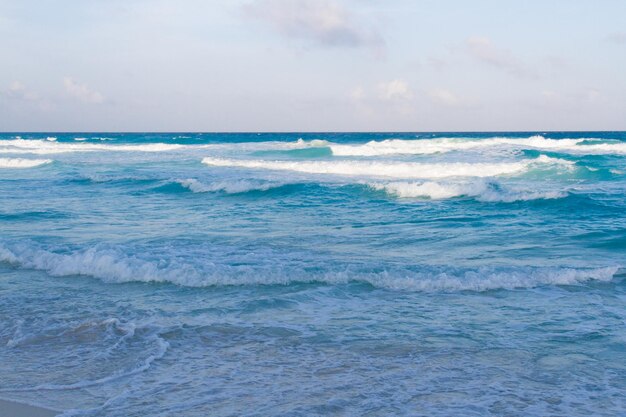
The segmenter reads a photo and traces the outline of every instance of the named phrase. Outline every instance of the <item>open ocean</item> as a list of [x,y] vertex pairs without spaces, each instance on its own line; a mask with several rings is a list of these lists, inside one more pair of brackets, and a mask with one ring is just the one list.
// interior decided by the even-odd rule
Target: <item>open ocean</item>
[[626,132],[500,133],[460,133],[116,134],[0,133],[0,397],[62,410],[64,416],[369,416],[392,415],[437,416],[626,416]]

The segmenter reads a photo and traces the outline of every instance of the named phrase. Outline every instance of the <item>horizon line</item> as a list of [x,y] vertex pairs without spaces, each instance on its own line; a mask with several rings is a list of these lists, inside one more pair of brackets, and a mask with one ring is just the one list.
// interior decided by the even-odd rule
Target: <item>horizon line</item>
[[401,130],[397,131],[389,130],[353,130],[303,131],[292,130],[288,131],[225,131],[178,131],[174,130],[170,131],[155,131],[131,130],[125,131],[119,130],[90,130],[86,131],[36,130],[30,131],[26,130],[6,131],[0,131],[0,134],[41,134],[45,133],[62,134],[84,134],[101,133],[124,134],[358,134],[363,133],[416,134],[441,133],[546,133],[625,133],[626,129],[620,130],[606,129],[608,130],[448,130],[426,130],[422,131],[418,130]]

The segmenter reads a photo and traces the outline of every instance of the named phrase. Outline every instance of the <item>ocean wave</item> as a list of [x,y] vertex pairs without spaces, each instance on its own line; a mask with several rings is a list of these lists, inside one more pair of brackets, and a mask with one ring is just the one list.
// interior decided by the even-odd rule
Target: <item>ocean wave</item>
[[330,142],[329,142],[325,140],[318,139],[314,139],[307,141],[301,138],[296,141],[295,145],[297,146],[318,147],[324,147],[328,146]]
[[[181,150],[193,150],[208,149],[238,152],[273,150],[277,151],[326,149],[334,156],[355,156],[370,157],[390,155],[423,155],[461,151],[487,149],[530,149],[578,154],[626,154],[626,142],[612,141],[602,141],[582,138],[578,139],[548,139],[539,135],[526,138],[495,137],[491,138],[445,138],[423,139],[389,139],[364,143],[343,144],[320,139],[289,141],[248,142],[228,143],[192,144],[152,143],[134,144],[104,143],[111,138],[89,137],[76,137],[73,142],[58,142],[56,138],[34,139],[23,139],[19,137],[8,140],[0,140],[0,152],[50,154],[80,152],[105,151],[163,152]],[[100,143],[93,142],[98,139]]]
[[210,183],[204,183],[190,177],[189,179],[176,180],[177,183],[190,190],[195,193],[222,192],[229,194],[236,194],[254,191],[265,191],[285,185],[284,183],[272,183],[262,182],[244,179],[236,180],[227,180],[217,181]]
[[571,162],[542,155],[538,158],[512,162],[490,163],[428,163],[406,162],[348,161],[291,161],[249,160],[207,157],[202,159],[202,163],[209,166],[226,167],[235,167],[299,172],[313,174],[326,174],[348,176],[386,177],[395,178],[435,178],[458,177],[488,177],[517,174],[523,172],[534,165],[541,164],[553,164],[570,166]]
[[39,166],[53,162],[49,159],[34,159],[12,158],[0,158],[0,168],[30,168]]
[[184,145],[157,143],[130,145],[87,143],[83,141],[76,143],[69,143],[45,140],[19,139],[0,141],[0,152],[11,153],[46,154],[58,154],[78,152],[109,151],[149,152],[163,152],[184,149]]
[[81,173],[71,179],[71,181],[92,183],[96,184],[101,183],[123,183],[127,182],[132,183],[149,183],[158,181],[160,178],[152,178],[147,175],[136,175],[110,172],[108,173],[101,173],[95,172],[93,173]]
[[506,188],[495,182],[484,181],[480,181],[460,183],[428,182],[394,182],[382,183],[378,182],[367,184],[370,187],[376,190],[383,191],[390,195],[400,198],[426,198],[434,200],[461,197],[473,197],[479,201],[488,202],[509,202],[524,201],[542,199],[560,199],[568,196],[568,193],[564,191],[532,191],[510,188]]
[[144,282],[160,282],[192,287],[258,285],[286,285],[294,283],[320,283],[332,285],[358,282],[389,290],[422,291],[484,291],[498,289],[528,288],[550,285],[573,285],[591,281],[611,281],[621,268],[617,266],[598,268],[540,267],[483,267],[471,269],[431,266],[402,267],[390,265],[386,267],[360,264],[311,266],[277,265],[272,262],[260,262],[258,267],[251,265],[219,265],[211,262],[201,265],[195,265],[179,261],[152,261],[135,256],[125,255],[125,250],[93,247],[68,253],[58,253],[26,244],[8,245],[0,244],[0,262],[8,263],[19,268],[45,271],[52,276],[90,276],[109,283]]
[[283,142],[276,141],[270,142],[256,142],[201,144],[192,145],[165,143],[123,144],[113,143],[94,143],[93,140],[106,141],[112,140],[110,138],[90,137],[76,137],[73,142],[60,142],[47,139],[27,139],[17,138],[9,140],[0,140],[0,152],[28,154],[57,154],[81,152],[164,152],[186,150],[197,150],[206,149],[244,152],[248,151],[271,150],[296,150],[322,148],[327,146],[328,142],[321,140],[305,141],[301,139],[297,141]]
[[546,155],[541,154],[535,159],[533,160],[536,162],[548,164],[552,164],[562,166],[571,169],[575,167],[576,163],[572,161],[560,158],[551,157]]
[[548,139],[539,135],[526,138],[511,138],[499,137],[484,139],[462,138],[442,138],[422,140],[389,139],[381,141],[371,141],[364,144],[339,144],[333,143],[329,145],[334,156],[378,156],[398,154],[430,154],[507,146],[519,149],[529,148],[533,149],[582,153],[626,153],[626,143],[589,143],[587,139]]

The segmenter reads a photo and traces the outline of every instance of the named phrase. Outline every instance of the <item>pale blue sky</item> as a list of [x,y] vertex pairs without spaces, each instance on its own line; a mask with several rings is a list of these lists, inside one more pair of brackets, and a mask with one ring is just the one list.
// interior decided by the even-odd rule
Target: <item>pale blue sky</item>
[[48,130],[53,131],[364,131],[553,130],[626,130],[626,0],[453,1],[449,0],[244,0],[238,1],[167,0],[0,0],[0,131]]

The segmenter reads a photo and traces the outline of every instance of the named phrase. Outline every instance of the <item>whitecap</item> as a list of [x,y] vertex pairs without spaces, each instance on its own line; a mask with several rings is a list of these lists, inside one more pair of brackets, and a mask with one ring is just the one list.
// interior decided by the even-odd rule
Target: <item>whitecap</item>
[[499,137],[483,139],[477,138],[439,138],[424,140],[389,139],[381,141],[371,141],[364,144],[345,145],[335,144],[330,145],[333,155],[344,156],[371,156],[401,154],[428,154],[502,146],[506,145],[519,148],[550,149],[567,149],[577,145],[585,139],[547,139],[542,136],[534,136],[527,138],[509,138]]
[[176,180],[176,182],[195,193],[218,192],[224,192],[228,194],[234,194],[243,193],[251,191],[266,191],[270,189],[279,187],[285,184],[280,183],[264,183],[245,179],[235,180],[225,180],[208,183],[204,183],[192,178],[188,178],[188,179]]
[[249,160],[207,157],[201,160],[205,165],[221,167],[233,167],[300,172],[314,174],[326,174],[348,176],[361,176],[399,178],[435,178],[458,177],[487,177],[516,174],[525,171],[532,163],[543,163],[547,161],[539,160],[527,160],[512,162],[490,163],[425,163],[403,162],[351,161],[283,161]]
[[49,159],[34,159],[12,158],[0,158],[0,168],[29,168],[36,167],[41,165],[48,164],[53,161]]
[[79,152],[108,151],[141,152],[163,152],[183,149],[184,145],[157,143],[146,144],[112,145],[89,143],[82,141],[71,143],[62,143],[53,141],[43,140],[16,139],[12,140],[0,141],[0,152],[39,154],[57,154]]
[[587,144],[588,139],[548,139],[539,135],[526,138],[513,138],[497,137],[484,139],[480,138],[442,138],[415,140],[393,139],[378,141],[371,141],[364,144],[341,144],[333,143],[329,145],[335,156],[380,156],[398,154],[431,154],[457,151],[503,147],[507,147],[515,149],[529,149],[559,151],[571,153],[592,154],[615,153],[626,153],[626,143],[613,143]]
[[541,199],[560,199],[568,196],[568,192],[560,190],[556,191],[527,190],[516,188],[507,188],[497,183],[486,181],[462,182],[439,182],[428,181],[424,182],[377,182],[366,184],[376,190],[383,191],[392,196],[408,199],[423,198],[434,200],[462,197],[472,197],[479,201],[488,202],[506,202],[525,201]]
[[293,283],[319,282],[332,285],[359,282],[390,290],[411,291],[483,291],[499,289],[529,288],[548,285],[575,285],[590,281],[611,281],[620,269],[619,265],[597,268],[535,267],[530,266],[502,267],[459,268],[438,266],[410,266],[400,267],[391,265],[385,268],[357,264],[345,265],[326,265],[322,268],[307,268],[307,266],[279,265],[274,268],[272,263],[263,262],[256,267],[252,265],[220,265],[212,263],[205,265],[195,265],[171,260],[164,265],[163,261],[152,261],[134,256],[125,255],[126,251],[122,249],[104,249],[96,247],[61,254],[25,244],[9,246],[0,243],[0,262],[5,262],[20,268],[45,271],[52,276],[90,276],[109,283],[137,282],[167,282],[183,286],[198,287],[236,285],[287,285]]

